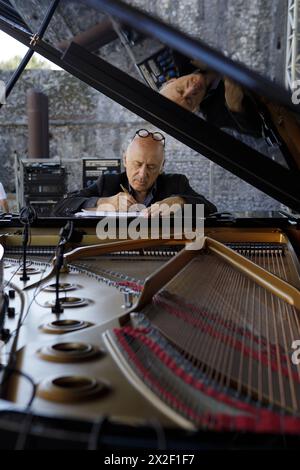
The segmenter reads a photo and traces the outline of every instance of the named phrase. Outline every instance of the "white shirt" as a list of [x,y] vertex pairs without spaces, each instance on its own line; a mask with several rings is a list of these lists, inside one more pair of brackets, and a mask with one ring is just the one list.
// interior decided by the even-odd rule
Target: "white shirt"
[[7,198],[7,196],[5,191],[1,182],[0,183],[0,200],[8,199]]

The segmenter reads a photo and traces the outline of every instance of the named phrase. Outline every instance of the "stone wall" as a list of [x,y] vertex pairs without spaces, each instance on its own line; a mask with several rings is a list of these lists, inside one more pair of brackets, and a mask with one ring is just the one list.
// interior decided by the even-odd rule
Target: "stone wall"
[[[52,158],[58,158],[64,161],[68,169],[70,191],[81,186],[81,157],[117,158],[121,156],[121,148],[125,135],[147,125],[140,118],[63,71],[25,71],[7,102],[0,112],[0,178],[9,192],[15,192],[13,161],[16,155],[20,158],[27,157],[27,133],[26,92],[31,88],[39,89],[49,96],[50,135],[50,153]],[[149,9],[198,37],[204,36],[209,43],[216,46],[223,45],[223,50],[273,78],[276,77],[280,82],[283,68],[283,61],[281,56],[281,68],[278,68],[278,56],[279,52],[275,27],[275,7],[285,2],[274,0],[254,0],[250,3],[243,0],[202,1],[194,0],[154,0],[149,3]],[[185,173],[190,179],[192,186],[212,200],[222,210],[276,209],[280,207],[278,203],[227,172],[172,138],[168,138],[166,171]],[[0,71],[0,80],[7,80],[11,73]],[[139,0],[129,2],[141,6],[145,3]],[[262,14],[264,25],[260,25],[259,18]],[[238,52],[233,53],[238,45]]]
[[204,41],[213,47],[217,48],[227,55],[245,64],[268,77],[282,83],[284,78],[285,42],[288,0],[159,0],[123,0],[127,3],[156,15],[165,21],[179,28],[186,33]]

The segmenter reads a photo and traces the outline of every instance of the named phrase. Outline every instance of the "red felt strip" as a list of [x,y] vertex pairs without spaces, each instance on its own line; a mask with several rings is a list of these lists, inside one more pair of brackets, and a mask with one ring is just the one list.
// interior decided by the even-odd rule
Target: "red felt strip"
[[[114,332],[129,357],[134,363],[144,378],[146,378],[168,403],[170,403],[178,410],[182,412],[191,419],[198,425],[207,426],[216,430],[236,430],[266,433],[279,432],[298,434],[300,433],[300,419],[296,417],[281,415],[272,411],[250,405],[219,392],[211,387],[206,386],[203,382],[187,373],[180,367],[175,362],[161,347],[144,333],[149,329],[137,329],[130,327],[125,327],[121,329],[115,329]],[[126,338],[128,336],[137,339],[147,346],[159,359],[179,377],[188,384],[217,400],[249,414],[247,415],[230,416],[225,414],[217,414],[207,413],[200,415],[182,402],[169,391],[164,389],[160,383],[151,375],[150,371],[145,369],[137,357],[136,353],[130,348]]]

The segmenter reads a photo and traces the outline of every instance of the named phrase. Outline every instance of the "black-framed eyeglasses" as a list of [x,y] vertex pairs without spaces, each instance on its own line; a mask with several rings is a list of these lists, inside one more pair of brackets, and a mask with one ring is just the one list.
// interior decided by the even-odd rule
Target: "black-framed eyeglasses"
[[150,136],[151,136],[153,140],[162,142],[163,146],[165,146],[165,138],[163,134],[159,132],[155,132],[153,133],[149,131],[146,129],[141,129],[137,130],[133,138],[137,135],[138,136],[142,138],[146,138]]

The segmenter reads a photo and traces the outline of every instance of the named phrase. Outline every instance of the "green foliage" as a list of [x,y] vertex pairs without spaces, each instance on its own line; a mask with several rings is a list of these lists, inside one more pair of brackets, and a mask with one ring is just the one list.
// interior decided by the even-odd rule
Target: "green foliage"
[[[22,59],[22,57],[17,55],[5,61],[0,62],[0,70],[14,70],[17,68],[20,63]],[[33,69],[50,69],[49,65],[48,63],[41,60],[35,55],[33,55],[33,56],[28,64],[26,68],[26,70]]]

